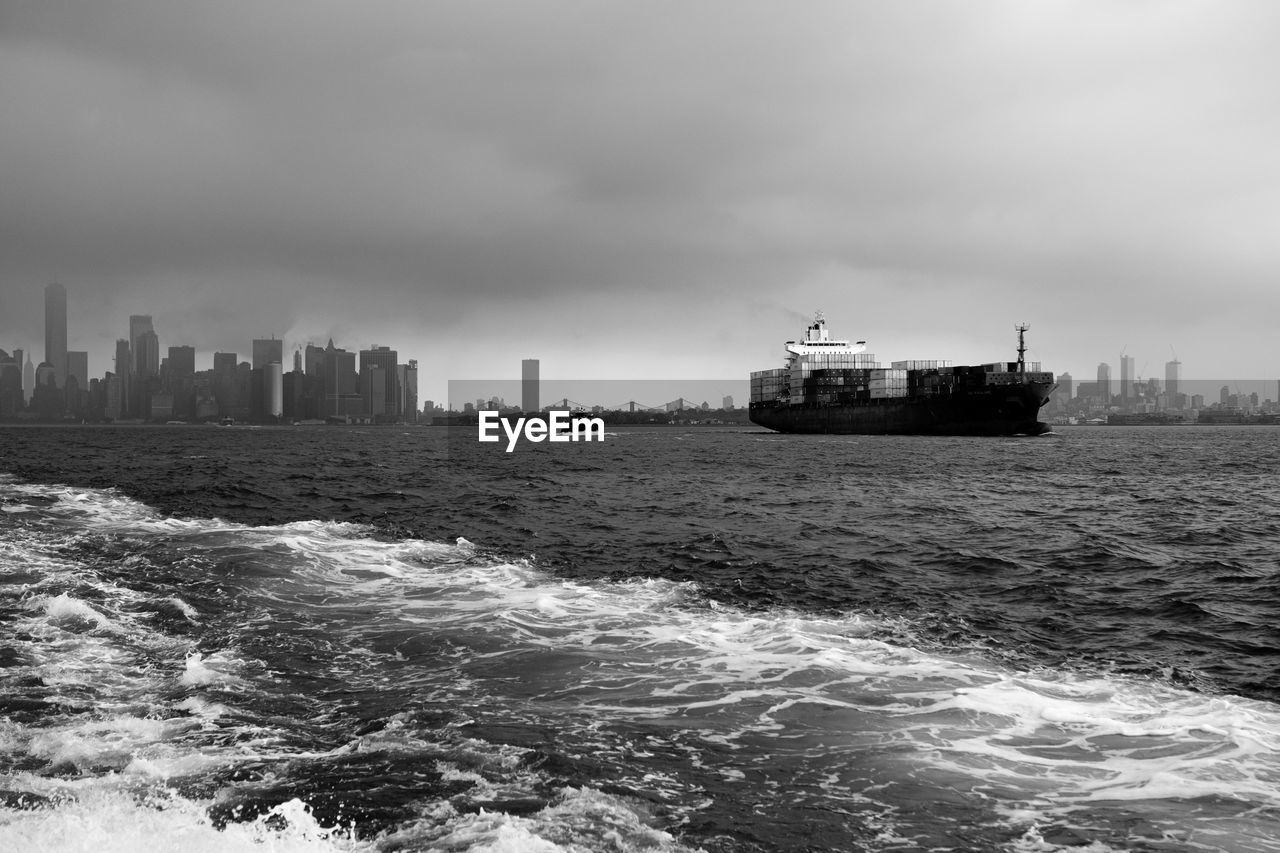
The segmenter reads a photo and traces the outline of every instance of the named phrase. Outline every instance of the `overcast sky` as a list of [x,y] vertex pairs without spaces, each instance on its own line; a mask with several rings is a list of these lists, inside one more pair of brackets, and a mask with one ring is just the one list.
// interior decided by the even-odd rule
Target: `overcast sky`
[[938,358],[964,363],[1013,358],[1016,322],[1030,323],[1031,357],[1083,379],[1125,350],[1145,376],[1160,376],[1176,350],[1186,377],[1280,377],[1280,4],[1264,2],[972,2],[541,2],[75,2],[4,0],[0,4],[0,347],[27,346],[43,357],[43,285],[55,279],[68,289],[71,349],[89,349],[91,373],[101,375],[131,313],[152,313],[162,345],[193,344],[203,368],[217,349],[249,354],[254,336],[362,348],[377,342],[421,361],[421,398],[442,397],[447,379],[518,376],[520,358],[540,357],[544,377],[733,377],[780,364],[781,348],[820,307],[834,333],[866,341],[881,359]]

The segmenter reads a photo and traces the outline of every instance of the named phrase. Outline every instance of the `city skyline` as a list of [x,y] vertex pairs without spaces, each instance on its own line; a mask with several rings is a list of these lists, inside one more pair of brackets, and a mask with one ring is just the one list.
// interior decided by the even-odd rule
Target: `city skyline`
[[[280,364],[283,373],[309,349],[323,349],[312,339],[289,342],[270,333],[266,338],[249,338],[247,348],[204,351],[182,344],[161,344],[151,315],[129,314],[129,338],[117,340],[117,347],[111,356],[97,356],[109,365],[99,370],[87,352],[67,349],[77,339],[68,332],[68,290],[58,281],[44,286],[46,314],[42,320],[47,347],[50,340],[61,346],[65,364],[79,365],[80,388],[87,387],[87,379],[101,378],[107,371],[122,375],[117,366],[120,356],[119,343],[129,342],[130,373],[139,369],[138,359],[142,358],[141,372],[158,374],[164,354],[176,346],[190,349],[194,372],[216,370],[218,358],[235,354],[237,366],[243,362],[258,370],[269,361]],[[1126,390],[1155,379],[1162,389],[1167,387],[1173,370],[1177,381],[1196,386],[1206,398],[1215,398],[1222,383],[1260,395],[1270,401],[1278,380],[1268,377],[1210,377],[1185,375],[1176,349],[1170,344],[1171,360],[1156,364],[1144,357],[1141,366],[1127,345],[1121,348],[1117,359],[1098,361],[1095,381],[1101,381],[1101,370],[1119,365],[1109,378],[1113,405],[1127,406]],[[418,399],[446,401],[451,397],[445,386],[452,382],[476,380],[474,376],[442,376],[428,367],[418,377],[430,391],[419,388]],[[607,384],[617,379],[561,375],[548,378],[567,383],[600,381]],[[520,376],[539,376],[540,359],[522,359]],[[1071,371],[1054,371],[1051,365],[1045,365],[1045,369],[1068,378],[1068,387],[1091,381]],[[389,371],[385,373],[386,398],[393,396],[391,389],[394,378]],[[13,350],[32,354],[36,352],[32,347],[12,346]],[[679,376],[656,380],[673,384],[683,381]],[[721,377],[721,383],[738,383],[735,377]],[[388,349],[380,344],[369,343],[370,350]],[[643,383],[651,378],[632,376],[632,380]],[[32,360],[37,366],[48,360],[44,358]],[[63,377],[58,386],[66,385]]]
[[1103,4],[990,2],[944,5],[819,2],[800,16],[757,2],[567,8],[497,2],[478,8],[429,4],[212,4],[195,9],[130,0],[69,14],[56,3],[7,7],[0,33],[0,93],[8,112],[0,163],[10,180],[0,209],[0,341],[37,350],[42,284],[57,280],[82,295],[69,320],[75,344],[99,366],[129,314],[153,305],[156,324],[203,355],[244,339],[395,341],[443,377],[507,373],[511,357],[478,342],[516,339],[551,372],[680,377],[689,371],[727,377],[768,366],[820,307],[836,335],[865,340],[880,357],[980,363],[1009,356],[1014,323],[1031,323],[1028,357],[1077,376],[1126,347],[1140,360],[1176,351],[1201,376],[1280,374],[1271,318],[1280,313],[1280,265],[1271,231],[1280,200],[1280,169],[1271,153],[1280,125],[1274,99],[1280,8],[1254,3]]

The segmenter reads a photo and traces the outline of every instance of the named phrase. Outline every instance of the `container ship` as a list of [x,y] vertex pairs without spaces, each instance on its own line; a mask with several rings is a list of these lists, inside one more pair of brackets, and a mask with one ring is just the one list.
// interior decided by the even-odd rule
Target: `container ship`
[[784,433],[979,435],[1040,435],[1050,428],[1037,417],[1055,387],[1053,373],[1041,371],[1038,362],[1025,362],[1025,325],[1018,326],[1017,361],[955,367],[948,361],[909,360],[892,362],[886,369],[866,349],[866,342],[832,339],[820,312],[801,340],[785,342],[786,360],[782,368],[751,372],[750,420],[761,426]]

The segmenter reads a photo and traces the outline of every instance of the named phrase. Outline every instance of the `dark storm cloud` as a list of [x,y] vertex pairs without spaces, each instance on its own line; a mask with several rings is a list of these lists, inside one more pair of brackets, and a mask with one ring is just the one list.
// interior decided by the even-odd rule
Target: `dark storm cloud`
[[[1276,202],[1274,12],[1249,3],[814,3],[799,9],[763,3],[216,3],[15,3],[0,12],[0,94],[5,108],[2,284],[6,300],[38,325],[25,291],[57,275],[76,294],[83,316],[163,313],[170,338],[213,350],[232,328],[243,338],[271,329],[292,338],[399,336],[445,371],[476,327],[500,333],[516,350],[486,349],[482,376],[523,355],[606,346],[602,367],[646,361],[669,373],[695,337],[712,335],[700,373],[741,372],[773,357],[778,337],[798,332],[788,315],[821,307],[855,337],[867,326],[899,346],[974,345],[956,327],[987,340],[1016,320],[1034,319],[1047,358],[1095,364],[1137,334],[1150,349],[1192,336],[1238,347],[1263,333],[1252,318],[1274,312]],[[641,332],[623,353],[603,320]],[[15,337],[19,321],[3,318],[0,334]]]

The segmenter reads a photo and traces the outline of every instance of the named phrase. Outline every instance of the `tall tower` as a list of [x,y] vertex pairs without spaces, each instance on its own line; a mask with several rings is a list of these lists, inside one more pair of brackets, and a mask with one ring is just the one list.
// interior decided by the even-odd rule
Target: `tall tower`
[[1167,394],[1171,400],[1180,392],[1181,362],[1175,359],[1166,363],[1165,368],[1165,389]]
[[[370,416],[382,415],[399,416],[402,412],[403,399],[400,399],[397,367],[398,352],[385,346],[371,345],[370,349],[359,351],[361,387]],[[376,390],[372,385],[380,385]]]
[[67,298],[65,289],[61,284],[51,283],[45,287],[45,361],[54,367],[57,388],[65,387],[67,373]]
[[115,375],[119,381],[119,404],[117,413],[118,417],[127,417],[130,413],[130,395],[132,386],[131,369],[132,349],[129,341],[119,338],[116,343],[115,362]]
[[22,368],[23,372],[23,386],[24,404],[29,406],[35,387],[35,373],[36,369],[34,364],[31,360],[29,351],[26,355],[26,361]]
[[283,365],[283,341],[273,337],[269,339],[255,339],[252,343],[252,369],[263,369],[273,363]]
[[140,379],[144,380],[153,377],[158,377],[160,373],[160,349],[158,336],[152,329],[140,333],[133,343],[132,351],[135,375]]
[[538,359],[523,359],[522,364],[522,398],[521,409],[526,414],[540,411],[539,403],[540,385],[540,363]]
[[408,423],[417,423],[419,414],[418,401],[418,361],[411,358],[403,368],[401,378],[403,402],[403,415]]
[[1103,405],[1109,405],[1111,401],[1111,369],[1109,364],[1105,363],[1099,363],[1097,370],[1097,379],[1098,393],[1101,398]]
[[1121,354],[1120,359],[1121,376],[1120,397],[1123,405],[1130,402],[1132,395],[1134,375],[1134,357]]
[[139,373],[136,361],[136,354],[138,350],[138,338],[146,332],[154,332],[151,315],[131,315],[129,321],[129,333],[128,342],[130,349],[129,373],[135,375]]

